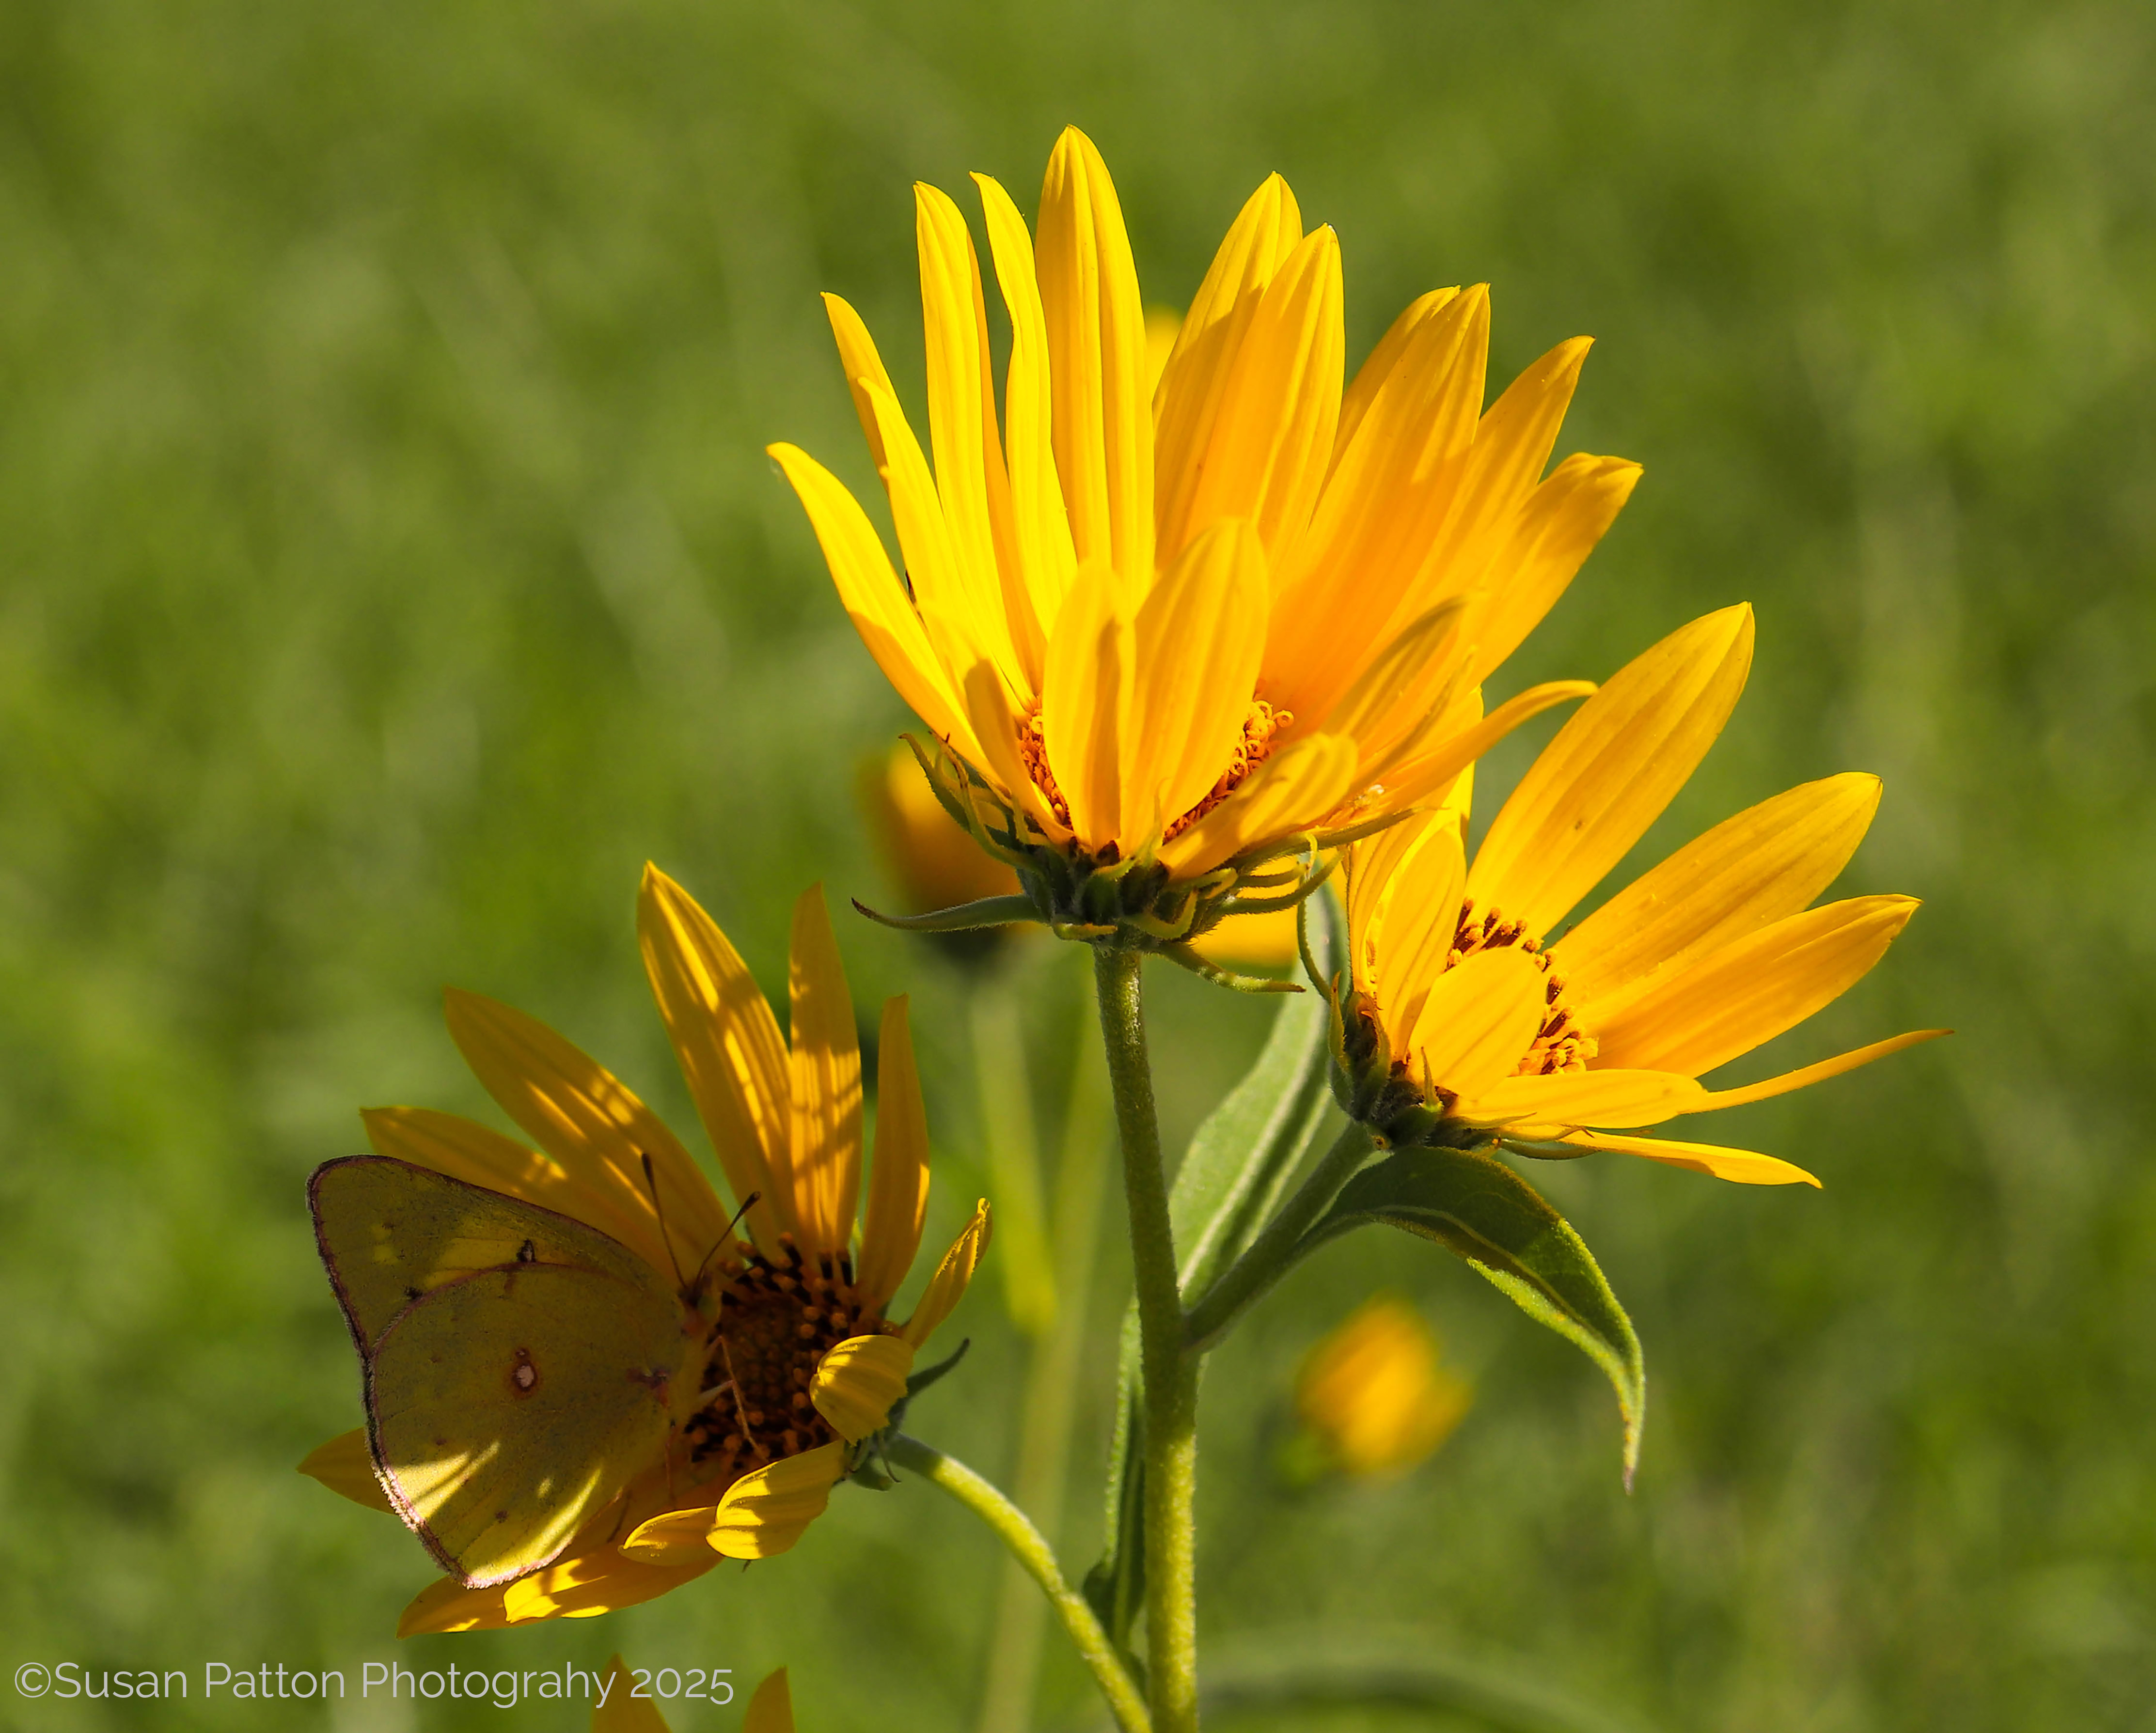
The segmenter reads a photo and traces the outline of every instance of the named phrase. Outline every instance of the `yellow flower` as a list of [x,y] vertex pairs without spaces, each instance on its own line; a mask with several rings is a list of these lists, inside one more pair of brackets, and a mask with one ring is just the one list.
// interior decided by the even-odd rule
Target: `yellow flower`
[[1354,1476],[1375,1476],[1404,1470],[1424,1460],[1449,1437],[1472,1402],[1472,1387],[1441,1365],[1437,1338],[1414,1307],[1396,1296],[1382,1295],[1372,1298],[1313,1347],[1303,1362],[1296,1382],[1296,1410],[1329,1467]]
[[[851,1448],[881,1428],[904,1389],[917,1348],[959,1300],[988,1238],[985,1202],[947,1254],[910,1320],[892,1325],[883,1314],[915,1258],[926,1204],[929,1143],[903,997],[882,1009],[875,1144],[864,1225],[855,1241],[863,1141],[860,1059],[852,1002],[819,886],[796,903],[791,941],[791,1048],[747,966],[712,920],[670,878],[647,866],[638,905],[640,946],[661,1015],[711,1144],[737,1197],[747,1200],[746,1243],[730,1237],[728,1213],[686,1150],[624,1083],[547,1027],[497,1002],[453,990],[446,997],[449,1031],[481,1083],[537,1150],[465,1119],[415,1107],[369,1110],[362,1115],[376,1152],[567,1214],[611,1235],[658,1269],[714,1270],[720,1314],[709,1344],[706,1402],[550,1565],[511,1582],[477,1589],[449,1577],[422,1592],[405,1612],[399,1635],[590,1615],[654,1597],[728,1557],[767,1558],[791,1548],[848,1469]],[[300,1468],[357,1502],[387,1510],[363,1433],[354,1432],[319,1448]]]
[[982,853],[968,833],[944,809],[910,747],[900,741],[886,757],[864,764],[860,785],[863,808],[881,852],[907,903],[916,911],[927,911],[986,897],[1015,894],[1020,887],[1010,867]]
[[1146,317],[1116,191],[1093,144],[1070,129],[1051,154],[1034,233],[1000,185],[978,175],[991,259],[1012,336],[998,406],[979,264],[964,218],[942,192],[916,188],[928,375],[928,450],[924,453],[863,322],[842,299],[825,297],[846,377],[892,512],[906,576],[901,580],[862,507],[825,469],[791,444],[770,448],[805,506],[844,602],[874,657],[937,741],[942,792],[978,840],[1015,864],[1043,918],[1089,938],[1115,926],[1168,949],[1229,915],[1276,905],[1305,886],[1293,865],[1260,871],[1313,837],[1333,843],[1440,792],[1463,766],[1527,715],[1592,689],[1576,682],[1537,687],[1461,728],[1457,699],[1494,670],[1555,601],[1630,492],[1638,467],[1622,459],[1573,455],[1543,476],[1588,342],[1560,344],[1482,410],[1489,312],[1486,290],[1435,290],[1409,305],[1345,388],[1340,249],[1329,227],[1305,233],[1295,197],[1276,175],[1255,192],[1230,229],[1151,383],[1167,320]]
[[1348,896],[1354,1011],[1342,1026],[1359,1116],[1393,1139],[1461,1146],[1492,1138],[1530,1155],[1614,1150],[1750,1183],[1819,1182],[1803,1170],[1764,1154],[1624,1134],[1681,1115],[1760,1100],[1821,1080],[1946,1031],[1914,1031],[1750,1084],[1710,1090],[1698,1078],[1790,1028],[1845,992],[1875,964],[1918,905],[1906,895],[1871,895],[1808,907],[1839,873],[1867,828],[1880,795],[1877,778],[1851,772],[1799,787],[1735,816],[1687,845],[1545,946],[1543,942],[1661,815],[1722,728],[1748,674],[1753,633],[1750,608],[1739,605],[1696,620],[1635,659],[1582,707],[1540,756],[1499,813],[1469,868],[1461,847],[1471,777],[1436,809],[1348,851]]
[[[651,1696],[637,1697],[638,1682],[618,1654],[613,1657],[591,1722],[591,1733],[671,1733]],[[787,1669],[781,1667],[763,1679],[750,1700],[741,1724],[742,1733],[795,1733]]]

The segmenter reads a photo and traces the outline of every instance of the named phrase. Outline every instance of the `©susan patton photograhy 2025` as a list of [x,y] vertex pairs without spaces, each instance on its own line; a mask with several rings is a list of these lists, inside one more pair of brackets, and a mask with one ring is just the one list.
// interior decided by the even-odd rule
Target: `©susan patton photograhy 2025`
[[926,4],[16,0],[0,19],[0,1725],[36,1733],[444,1733],[506,1723],[544,1733],[1193,1733],[1483,1728],[1556,1733],[2138,1733],[2156,1695],[2156,14],[2123,3],[1871,5]]

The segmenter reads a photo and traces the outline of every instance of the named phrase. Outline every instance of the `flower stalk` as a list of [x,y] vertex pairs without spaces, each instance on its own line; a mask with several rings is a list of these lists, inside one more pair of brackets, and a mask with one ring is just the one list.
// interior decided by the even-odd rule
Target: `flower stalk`
[[1104,1043],[1123,1157],[1140,1331],[1145,1448],[1144,1546],[1149,1692],[1158,1733],[1188,1733],[1197,1726],[1194,1545],[1195,1426],[1199,1359],[1184,1347],[1184,1323],[1144,1025],[1141,972],[1142,951],[1101,944],[1095,948],[1096,976]]
[[1101,1688],[1122,1733],[1149,1733],[1154,1724],[1139,1693],[1088,1604],[1065,1581],[1045,1540],[1025,1514],[985,1479],[955,1459],[905,1433],[894,1433],[886,1442],[886,1453],[892,1464],[911,1470],[968,1509],[996,1534],[1016,1560],[1039,1584]]

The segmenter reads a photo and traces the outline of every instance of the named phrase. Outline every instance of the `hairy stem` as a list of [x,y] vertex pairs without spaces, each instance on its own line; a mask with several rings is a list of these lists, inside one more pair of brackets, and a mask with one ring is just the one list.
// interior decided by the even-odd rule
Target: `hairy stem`
[[910,1469],[960,1502],[993,1531],[1047,1597],[1081,1655],[1093,1673],[1122,1733],[1150,1733],[1152,1724],[1137,1689],[1086,1600],[1066,1583],[1050,1547],[1028,1517],[989,1482],[954,1459],[911,1437],[899,1433],[888,1440],[887,1454],[893,1464]]
[[1351,1120],[1293,1195],[1242,1254],[1192,1308],[1187,1328],[1187,1342],[1192,1353],[1209,1351],[1247,1309],[1289,1269],[1296,1246],[1371,1151],[1370,1135],[1363,1125]]
[[1178,1273],[1144,1028],[1141,975],[1142,952],[1101,944],[1094,948],[1099,1011],[1123,1158],[1139,1320],[1145,1423],[1144,1515],[1148,1682],[1155,1725],[1161,1733],[1191,1733],[1197,1726],[1194,1553],[1195,1422],[1198,1357],[1185,1351]]

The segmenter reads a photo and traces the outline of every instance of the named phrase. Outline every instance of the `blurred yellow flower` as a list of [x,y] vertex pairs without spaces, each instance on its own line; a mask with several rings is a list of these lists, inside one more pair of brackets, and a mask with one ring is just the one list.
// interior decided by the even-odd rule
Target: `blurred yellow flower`
[[1442,1365],[1437,1337],[1414,1306],[1395,1295],[1377,1295],[1312,1348],[1298,1372],[1296,1409],[1327,1468],[1358,1477],[1398,1473],[1423,1461],[1447,1438],[1472,1404],[1472,1386]]
[[[638,1682],[617,1653],[613,1658],[591,1720],[591,1733],[671,1733],[669,1726],[650,1695],[637,1696]],[[787,1670],[783,1666],[764,1678],[752,1697],[741,1723],[742,1733],[795,1733]]]
[[1738,605],[1694,621],[1640,655],[1582,707],[1539,756],[1491,823],[1470,869],[1462,846],[1471,776],[1435,809],[1350,850],[1346,871],[1355,1014],[1346,1020],[1350,1065],[1362,1078],[1358,1116],[1395,1138],[1460,1145],[1491,1137],[1530,1155],[1616,1150],[1748,1183],[1819,1182],[1803,1169],[1762,1153],[1622,1134],[1684,1115],[1758,1100],[1820,1081],[1946,1031],[1913,1031],[1748,1085],[1711,1090],[1698,1078],[1792,1028],[1845,992],[1876,962],[1918,905],[1907,895],[1867,895],[1809,909],[1852,854],[1876,809],[1878,779],[1851,772],[1799,787],[1738,814],[1685,847],[1543,948],[1542,942],[1648,830],[1721,732],[1749,672],[1753,631],[1750,608]]
[[[730,1238],[728,1213],[684,1146],[623,1082],[552,1030],[499,1002],[453,990],[446,997],[449,1031],[481,1084],[538,1149],[459,1117],[412,1106],[370,1110],[362,1115],[375,1151],[570,1216],[612,1236],[658,1270],[711,1269],[722,1300],[705,1370],[708,1402],[542,1568],[506,1583],[474,1588],[452,1575],[421,1592],[403,1614],[400,1636],[594,1614],[663,1594],[726,1557],[767,1558],[791,1548],[847,1469],[850,1448],[880,1428],[904,1388],[917,1348],[957,1304],[988,1241],[985,1202],[948,1251],[908,1322],[887,1323],[883,1311],[914,1261],[929,1181],[927,1132],[903,997],[887,1001],[882,1014],[875,1146],[864,1227],[855,1243],[863,1144],[860,1058],[852,1003],[819,886],[798,900],[793,920],[791,1047],[747,966],[716,924],[673,879],[648,866],[639,900],[639,931],[646,970],[690,1093],[735,1196],[746,1201],[747,1243]],[[301,1469],[358,1502],[388,1510],[363,1430],[330,1441]]]
[[1336,842],[1430,797],[1511,726],[1589,686],[1546,684],[1467,722],[1459,697],[1480,685],[1548,609],[1628,497],[1638,466],[1618,459],[1573,455],[1543,475],[1588,341],[1560,344],[1483,410],[1489,309],[1485,289],[1435,290],[1408,307],[1345,388],[1341,254],[1329,227],[1305,233],[1296,198],[1276,175],[1245,203],[1179,326],[1144,312],[1122,215],[1106,167],[1089,139],[1066,130],[1051,155],[1034,233],[998,182],[975,176],[1012,340],[999,418],[980,268],[964,217],[942,192],[916,188],[927,357],[929,449],[923,451],[862,320],[835,295],[825,298],[849,384],[893,514],[906,575],[901,581],[862,507],[824,467],[789,444],[771,448],[806,509],[845,606],[880,666],[939,741],[945,791],[978,822],[978,839],[1015,864],[1045,917],[1080,930],[1124,925],[1164,947],[1301,888],[1295,866],[1259,873],[1312,836]]

